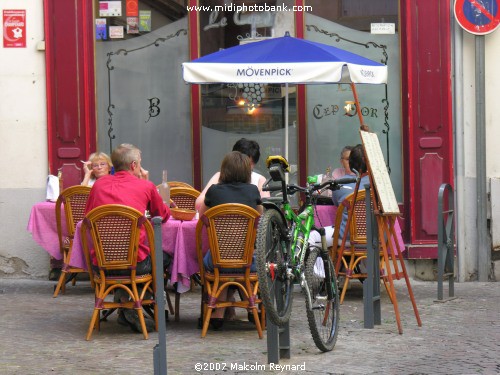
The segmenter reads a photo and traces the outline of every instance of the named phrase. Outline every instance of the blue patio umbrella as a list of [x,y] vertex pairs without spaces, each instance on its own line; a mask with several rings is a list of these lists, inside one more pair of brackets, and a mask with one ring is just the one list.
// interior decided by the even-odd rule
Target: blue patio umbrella
[[273,38],[251,43],[243,44],[213,53],[192,61],[183,63],[183,77],[186,82],[198,84],[219,83],[258,83],[262,84],[277,83],[284,83],[286,87],[285,112],[285,157],[288,158],[288,84],[354,83],[377,84],[387,83],[387,66],[358,55],[333,46],[292,37],[287,32],[284,37]]

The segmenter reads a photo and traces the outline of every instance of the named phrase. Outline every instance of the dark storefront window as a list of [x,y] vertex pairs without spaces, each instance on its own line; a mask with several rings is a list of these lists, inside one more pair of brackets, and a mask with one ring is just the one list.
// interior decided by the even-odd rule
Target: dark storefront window
[[150,171],[150,179],[157,183],[161,182],[162,170],[167,168],[169,180],[193,181],[189,86],[183,82],[181,63],[189,60],[187,10],[183,0],[174,1],[142,0],[137,1],[123,0],[121,1],[95,1],[95,48],[98,145],[100,150],[107,152],[121,143],[134,143],[143,150],[143,166]]
[[[230,82],[222,84],[211,84],[201,86],[202,98],[202,171],[204,184],[220,166],[220,162],[225,153],[231,150],[234,143],[243,137],[255,140],[261,145],[261,159],[255,169],[260,173],[266,175],[265,160],[270,154],[285,154],[285,87],[280,84],[234,84]],[[199,0],[201,6],[211,7],[212,12],[199,12],[200,48],[201,56],[245,43],[285,34],[278,30],[277,18],[283,18],[274,11],[252,12],[248,11],[236,12],[238,6],[266,5],[273,6],[277,5],[275,0],[247,1]],[[297,163],[295,89],[291,86],[289,98],[289,161],[295,167]],[[293,29],[293,13],[281,25],[289,25]],[[294,1],[283,1],[291,5]]]
[[[357,0],[332,0],[327,2],[319,0],[306,0],[306,4],[312,6],[305,16],[305,39],[335,46],[387,65],[389,78],[387,85],[369,85],[357,84],[356,87],[365,124],[378,136],[398,202],[403,202],[403,177],[402,138],[400,68],[398,22],[398,0],[382,0],[367,1]],[[340,154],[343,146],[361,143],[358,131],[360,125],[358,116],[346,115],[344,108],[346,101],[353,101],[353,93],[349,84],[332,84],[328,85],[310,85],[306,87],[307,93],[306,104],[308,135],[308,174],[320,174],[340,166]],[[372,25],[379,27],[372,32]]]

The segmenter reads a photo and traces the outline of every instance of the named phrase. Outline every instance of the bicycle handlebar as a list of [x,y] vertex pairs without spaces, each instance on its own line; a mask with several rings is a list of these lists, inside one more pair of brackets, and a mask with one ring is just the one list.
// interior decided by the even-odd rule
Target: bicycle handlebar
[[264,185],[262,189],[264,191],[274,192],[275,191],[280,191],[282,190],[282,186],[275,185],[271,186],[267,185],[269,184],[269,181],[267,181]]
[[334,182],[338,185],[343,185],[352,183],[356,183],[357,182],[357,178],[355,177],[344,177],[346,178],[342,178],[334,180]]
[[[332,190],[337,190],[343,185],[357,182],[357,177],[347,177],[334,180],[329,180],[320,184],[313,184],[307,187],[303,187],[293,184],[289,184],[287,187],[287,192],[290,196],[298,192],[306,192],[312,193],[313,191],[322,190],[326,188]],[[274,185],[270,186],[269,183],[272,181],[268,180],[263,186],[262,190],[271,192],[276,191],[282,191],[283,187],[284,181],[282,181],[282,185]]]

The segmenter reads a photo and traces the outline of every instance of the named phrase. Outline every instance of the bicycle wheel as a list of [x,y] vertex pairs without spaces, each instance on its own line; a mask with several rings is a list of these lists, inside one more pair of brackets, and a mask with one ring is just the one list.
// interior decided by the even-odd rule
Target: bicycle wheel
[[305,275],[311,298],[310,302],[306,295],[306,307],[309,326],[314,342],[319,349],[324,352],[332,350],[335,345],[337,339],[339,319],[339,295],[332,261],[327,254],[323,260],[320,249],[316,247],[311,247],[306,262]]
[[274,209],[268,209],[261,215],[257,232],[256,249],[256,261],[259,283],[260,295],[265,307],[267,315],[272,323],[278,326],[283,326],[288,322],[290,317],[293,298],[293,278],[288,276],[287,268],[290,263],[290,242],[287,235],[287,227],[282,217],[278,211]]

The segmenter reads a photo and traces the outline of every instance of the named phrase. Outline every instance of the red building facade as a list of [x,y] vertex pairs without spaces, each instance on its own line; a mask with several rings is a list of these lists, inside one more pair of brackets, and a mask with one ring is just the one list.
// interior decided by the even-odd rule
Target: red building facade
[[[403,199],[401,203],[404,222],[404,234],[408,258],[435,258],[437,253],[437,191],[442,182],[453,183],[453,142],[452,121],[450,9],[449,1],[399,0],[399,23],[401,67],[402,148],[403,170]],[[66,186],[78,183],[81,179],[80,160],[85,160],[97,146],[96,88],[94,45],[95,9],[96,3],[92,0],[69,2],[65,0],[45,0],[45,9],[49,164],[52,174],[61,168]],[[200,189],[202,184],[201,86],[192,85],[191,89],[191,155],[194,186]],[[197,12],[189,12],[187,16],[189,27],[188,35],[190,59],[200,57],[200,32]],[[296,95],[297,120],[299,124],[306,124],[306,98],[305,87],[298,85]],[[307,142],[302,142],[297,151],[299,181],[304,182],[307,175]],[[296,36],[303,39],[305,25],[304,12],[294,12]],[[307,140],[307,126],[298,126],[298,137],[302,140]],[[307,0],[295,0],[297,6],[307,5]],[[188,6],[199,5],[197,0],[188,0]]]

